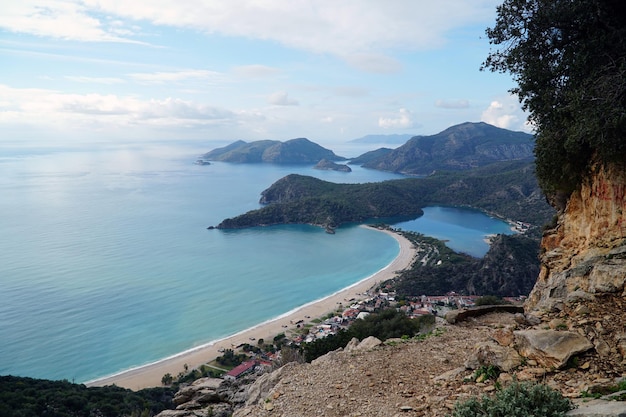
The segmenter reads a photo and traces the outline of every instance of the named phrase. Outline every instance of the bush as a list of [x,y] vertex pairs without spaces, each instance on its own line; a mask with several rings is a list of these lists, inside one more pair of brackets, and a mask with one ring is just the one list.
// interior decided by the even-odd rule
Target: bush
[[514,382],[506,388],[497,392],[493,398],[484,396],[481,400],[474,398],[462,403],[457,403],[451,417],[564,417],[566,412],[573,408],[571,402],[556,391],[545,385]]

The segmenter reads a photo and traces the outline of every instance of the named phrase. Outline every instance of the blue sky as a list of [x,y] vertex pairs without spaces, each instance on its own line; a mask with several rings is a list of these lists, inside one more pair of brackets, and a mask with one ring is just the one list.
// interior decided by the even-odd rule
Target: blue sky
[[351,140],[369,134],[432,134],[464,121],[484,121],[508,129],[530,131],[517,99],[507,92],[514,86],[510,76],[478,71],[490,48],[483,31],[495,21],[497,0],[122,0],[2,0],[0,10],[0,144],[62,145],[151,140],[208,141],[308,138],[321,144]]

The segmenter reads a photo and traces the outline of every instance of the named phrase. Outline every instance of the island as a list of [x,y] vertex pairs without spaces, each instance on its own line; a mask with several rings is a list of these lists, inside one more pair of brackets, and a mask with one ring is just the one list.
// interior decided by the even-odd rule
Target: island
[[313,167],[314,169],[325,170],[330,170],[344,172],[352,172],[352,169],[348,166],[344,164],[338,164],[332,161],[330,161],[326,159],[322,159]]

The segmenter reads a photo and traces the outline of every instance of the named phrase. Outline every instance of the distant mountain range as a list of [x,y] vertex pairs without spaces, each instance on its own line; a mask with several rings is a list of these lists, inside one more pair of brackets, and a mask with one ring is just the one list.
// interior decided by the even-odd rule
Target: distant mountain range
[[[428,136],[415,136],[407,140],[408,135],[370,135],[351,141],[361,143],[381,143],[380,140],[395,141],[406,140],[404,144],[394,149],[384,147],[365,153],[349,161],[353,165],[361,165],[366,168],[394,172],[411,175],[429,175],[437,171],[457,171],[475,168],[498,162],[517,160],[533,160],[534,141],[532,135],[500,128],[484,123],[473,123],[467,122],[449,128],[437,134]],[[328,161],[343,161],[347,159],[305,138],[299,138],[283,142],[272,140],[264,140],[251,142],[237,141],[227,146],[215,149],[201,156],[202,160],[242,163],[309,164],[315,165],[324,159]]]
[[490,125],[482,122],[478,123],[467,122],[459,125],[453,126],[435,135],[414,137],[398,148],[389,152],[385,151],[379,157],[368,160],[362,165],[367,168],[408,174],[427,175],[440,170],[455,171],[471,169],[502,161],[519,160],[532,160],[534,146],[533,135],[521,132],[515,132]]
[[262,163],[289,164],[315,164],[324,159],[331,161],[342,161],[347,159],[337,155],[332,151],[312,142],[305,138],[298,138],[283,142],[271,140],[267,140],[257,141],[249,143],[244,141],[237,141],[225,147],[215,149],[201,156],[203,160],[231,162],[234,163]]

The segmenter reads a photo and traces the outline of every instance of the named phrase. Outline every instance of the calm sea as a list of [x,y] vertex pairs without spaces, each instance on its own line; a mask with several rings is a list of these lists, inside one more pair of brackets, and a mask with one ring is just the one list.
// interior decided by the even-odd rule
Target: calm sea
[[[333,182],[375,182],[401,176],[353,167],[353,173],[326,172],[298,166],[212,164],[208,166],[192,165],[199,152],[210,150],[158,145],[129,147],[103,147],[96,150],[1,151],[0,158],[0,334],[0,375],[6,374],[83,382],[152,362],[241,331],[344,288],[384,268],[398,253],[398,243],[387,235],[354,226],[340,228],[335,235],[326,234],[322,229],[308,226],[282,226],[231,231],[206,230],[222,220],[259,207],[260,191],[290,172],[311,175]],[[452,208],[431,208],[421,219],[398,225],[407,230],[416,230],[450,240],[449,246],[480,256],[487,250],[483,235],[509,230],[505,224],[477,212]]]

